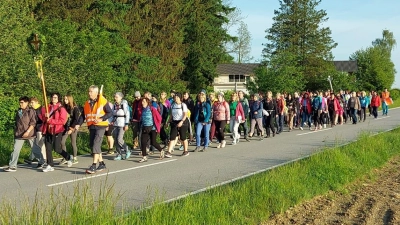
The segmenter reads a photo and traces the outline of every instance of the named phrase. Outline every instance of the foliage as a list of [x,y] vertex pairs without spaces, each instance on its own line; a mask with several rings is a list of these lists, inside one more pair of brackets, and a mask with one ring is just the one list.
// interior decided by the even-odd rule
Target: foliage
[[[267,34],[266,36],[267,42],[263,51],[264,61],[269,61],[278,75],[284,74],[288,75],[289,70],[291,75],[296,76],[304,77],[300,84],[311,90],[320,88],[320,83],[315,81],[321,80],[322,77],[326,77],[325,72],[334,70],[333,64],[329,62],[333,59],[331,50],[338,45],[331,38],[331,30],[327,27],[320,26],[328,20],[326,11],[317,9],[321,1],[319,0],[304,0],[292,1],[280,0],[280,6],[279,10],[275,10],[274,14],[272,27],[266,30]],[[280,80],[285,80],[286,76]]]
[[396,71],[394,64],[391,59],[391,52],[396,42],[393,36],[393,33],[387,30],[383,30],[382,35],[384,36],[380,39],[376,39],[371,46],[365,49],[358,50],[350,56],[350,60],[357,60],[358,68],[356,74],[357,81],[356,79],[357,85],[360,89],[371,90],[382,90],[385,88],[389,88],[393,85]]
[[390,91],[390,96],[393,100],[397,100],[400,99],[400,89],[396,88],[392,89]]

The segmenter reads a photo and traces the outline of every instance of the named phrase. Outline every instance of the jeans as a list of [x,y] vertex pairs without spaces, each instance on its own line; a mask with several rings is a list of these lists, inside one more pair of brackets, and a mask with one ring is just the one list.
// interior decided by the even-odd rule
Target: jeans
[[384,116],[386,114],[387,116],[388,110],[388,106],[384,100],[382,102],[382,111]]
[[233,135],[233,138],[236,140],[240,138],[240,136],[238,132],[238,128],[240,124],[238,120],[236,120],[235,116],[232,116],[230,119],[230,131]]
[[350,110],[352,118],[353,124],[356,124],[357,122],[357,114],[358,110],[354,108],[350,108]]
[[32,152],[29,158],[31,160],[32,160],[37,157],[39,164],[44,164],[46,161],[46,150],[44,144],[44,138],[42,134],[42,132],[36,132],[36,138],[34,139],[34,143],[32,147]]
[[280,114],[278,114],[278,116],[276,118],[277,129],[277,133],[281,133],[283,130],[283,125],[284,115]]
[[201,137],[200,137],[203,130],[204,130],[204,147],[208,147],[209,143],[209,136],[210,132],[211,124],[207,123],[203,123],[199,122],[196,125],[196,145],[198,148],[201,144]]
[[16,168],[17,166],[18,161],[20,153],[20,152],[25,141],[28,141],[31,146],[32,147],[34,143],[34,139],[27,139],[29,140],[23,139],[15,139],[14,142],[14,146],[12,154],[11,152],[11,157],[9,163],[9,167],[11,167]]
[[311,127],[310,116],[308,112],[304,111],[303,110],[302,117],[301,127],[303,127],[305,122],[307,122],[309,127]]

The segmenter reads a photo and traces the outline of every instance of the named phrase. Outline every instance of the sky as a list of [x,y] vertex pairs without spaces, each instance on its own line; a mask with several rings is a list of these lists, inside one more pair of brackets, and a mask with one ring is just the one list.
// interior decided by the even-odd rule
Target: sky
[[[382,30],[387,29],[393,33],[398,45],[392,53],[392,60],[395,65],[397,73],[392,88],[400,88],[400,13],[398,13],[400,8],[400,0],[322,0],[318,8],[325,10],[329,19],[322,26],[330,28],[332,33],[331,37],[338,45],[332,52],[336,60],[348,60],[350,55],[356,51],[371,46],[373,40],[382,37]],[[262,43],[266,43],[265,34],[265,30],[271,27],[273,22],[274,10],[279,9],[279,0],[231,0],[231,5],[240,9],[243,17],[243,21],[247,24],[252,37],[251,54],[256,63],[262,59],[261,54],[263,47]],[[230,33],[235,34],[237,28],[232,28]]]

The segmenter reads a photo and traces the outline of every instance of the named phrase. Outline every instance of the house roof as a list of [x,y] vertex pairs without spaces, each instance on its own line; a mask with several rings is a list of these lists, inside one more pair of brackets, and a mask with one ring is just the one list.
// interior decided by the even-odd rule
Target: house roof
[[348,61],[333,61],[334,64],[337,71],[350,72],[356,72],[357,70],[357,61],[350,61],[346,60]]
[[[218,64],[216,70],[218,74],[240,75],[249,75],[254,73],[254,69],[258,67],[261,63],[231,63],[227,64]],[[333,61],[335,67],[337,71],[350,72],[356,72],[357,70],[357,61],[350,61],[346,60],[348,61]]]
[[260,65],[259,63],[231,63],[229,64],[218,64],[216,70],[218,74],[222,74],[239,75],[252,74],[254,73],[254,69]]

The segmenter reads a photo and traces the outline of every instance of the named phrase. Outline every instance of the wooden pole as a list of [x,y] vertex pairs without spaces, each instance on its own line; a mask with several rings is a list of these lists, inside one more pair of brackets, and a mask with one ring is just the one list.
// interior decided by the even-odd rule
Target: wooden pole
[[45,107],[47,115],[49,113],[48,110],[48,106],[46,90],[45,84],[44,77],[43,73],[42,60],[38,59],[35,60],[36,67],[38,74],[38,75],[41,80],[42,91],[44,102]]

